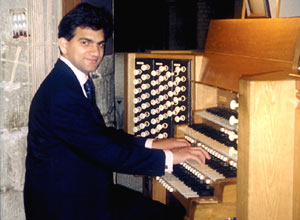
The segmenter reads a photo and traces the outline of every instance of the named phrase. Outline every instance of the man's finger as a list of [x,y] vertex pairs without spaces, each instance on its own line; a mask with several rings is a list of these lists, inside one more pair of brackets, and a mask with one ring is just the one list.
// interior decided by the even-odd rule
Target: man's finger
[[201,152],[201,154],[203,154],[205,158],[210,159],[211,159],[211,158],[208,152],[204,149],[200,147],[191,147],[190,149],[195,152]]

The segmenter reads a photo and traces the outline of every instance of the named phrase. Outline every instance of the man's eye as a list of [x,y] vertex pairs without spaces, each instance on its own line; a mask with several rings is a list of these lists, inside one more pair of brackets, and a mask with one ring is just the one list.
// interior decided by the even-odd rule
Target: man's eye
[[89,44],[89,42],[87,41],[81,41],[81,44],[85,46],[88,46]]
[[103,48],[105,45],[105,43],[100,43],[99,46],[101,48]]

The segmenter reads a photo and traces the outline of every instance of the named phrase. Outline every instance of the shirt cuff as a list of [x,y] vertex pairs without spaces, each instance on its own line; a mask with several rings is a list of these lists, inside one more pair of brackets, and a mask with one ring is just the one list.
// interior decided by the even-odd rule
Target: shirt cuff
[[164,150],[165,154],[165,172],[172,173],[173,171],[173,153],[169,150]]
[[[172,173],[173,171],[173,153],[169,150],[163,150],[165,154],[165,172]],[[145,148],[147,148],[151,149],[152,148],[152,144],[154,140],[155,139],[149,138],[148,138],[145,143]]]
[[149,148],[150,150],[152,148],[152,144],[154,139],[150,138],[148,138],[145,143],[145,148]]

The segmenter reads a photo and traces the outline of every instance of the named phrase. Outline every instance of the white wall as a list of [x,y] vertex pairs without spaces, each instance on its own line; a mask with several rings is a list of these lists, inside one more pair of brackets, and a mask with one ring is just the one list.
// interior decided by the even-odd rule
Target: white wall
[[[293,17],[300,16],[300,0],[280,0],[280,4],[279,17]],[[269,3],[272,17],[274,17],[275,13],[275,9],[276,3],[277,0],[269,0]]]

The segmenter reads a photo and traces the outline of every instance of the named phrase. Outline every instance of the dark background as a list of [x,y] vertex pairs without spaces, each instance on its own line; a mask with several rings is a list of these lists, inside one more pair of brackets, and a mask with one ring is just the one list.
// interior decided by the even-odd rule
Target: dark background
[[[114,0],[114,13],[115,25],[114,40],[115,52],[142,52],[146,50],[165,49],[202,49],[197,47],[197,17],[201,16],[197,10],[197,3],[200,0],[142,0],[138,1],[134,0]],[[201,0],[206,6],[205,16],[209,19],[232,18],[234,17],[234,0]],[[170,37],[176,38],[171,41]]]
[[[113,52],[143,52],[146,50],[174,50],[178,49],[193,50],[202,50],[204,46],[197,43],[197,35],[197,31],[199,31],[199,17],[203,17],[208,20],[213,19],[234,18],[235,1],[242,1],[240,0],[114,0],[113,5],[111,0],[82,0],[82,2],[88,2],[96,6],[105,7],[114,14],[114,44],[111,38],[107,44],[106,54],[112,54]],[[205,6],[205,10],[199,12],[199,7],[196,6],[200,3]],[[205,22],[201,27],[204,31],[208,28],[209,22]]]

